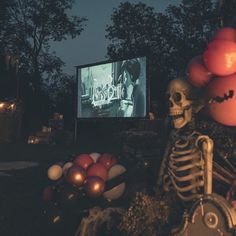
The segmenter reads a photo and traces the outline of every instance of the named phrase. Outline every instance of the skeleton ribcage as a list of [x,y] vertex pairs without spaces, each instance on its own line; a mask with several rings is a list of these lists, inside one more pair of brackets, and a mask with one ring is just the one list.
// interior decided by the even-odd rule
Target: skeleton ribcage
[[174,147],[173,147],[169,156],[168,167],[168,173],[172,184],[179,197],[183,200],[187,201],[196,199],[202,197],[203,193],[204,181],[204,161],[201,150],[195,146],[193,140],[180,140],[176,141]]

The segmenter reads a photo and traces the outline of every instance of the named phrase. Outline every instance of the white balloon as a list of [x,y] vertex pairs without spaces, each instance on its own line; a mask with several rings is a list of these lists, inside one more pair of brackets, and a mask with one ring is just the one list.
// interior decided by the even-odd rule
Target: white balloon
[[98,159],[101,155],[100,153],[92,152],[94,153],[90,153],[89,156],[93,159],[94,163],[96,163]]
[[[126,187],[125,183],[122,183],[120,184],[105,192],[104,192],[103,196],[107,199],[110,200],[114,200],[120,198],[124,192]],[[109,171],[108,174],[108,180],[112,179],[120,175],[126,171],[126,168],[123,166],[119,164],[115,164],[117,165],[112,166]]]
[[62,170],[64,175],[66,175],[68,170],[73,164],[72,162],[66,162],[63,167]]
[[61,178],[62,174],[63,174],[62,169],[60,165],[52,165],[48,170],[47,175],[48,173],[48,178],[51,180],[59,180],[57,179]]

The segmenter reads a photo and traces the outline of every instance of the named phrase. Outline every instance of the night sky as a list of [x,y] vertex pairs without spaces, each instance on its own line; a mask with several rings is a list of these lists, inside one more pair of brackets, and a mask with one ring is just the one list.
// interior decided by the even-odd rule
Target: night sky
[[[105,31],[106,25],[111,24],[110,17],[114,9],[118,7],[120,3],[125,1],[119,0],[76,0],[72,10],[70,14],[77,15],[82,17],[86,17],[88,20],[84,29],[81,35],[77,38],[72,40],[70,38],[64,41],[51,44],[51,48],[66,64],[64,72],[71,74],[75,74],[75,66],[80,65],[86,64],[93,63],[106,60],[106,49],[109,41],[105,39]],[[146,0],[142,2],[148,5],[155,8],[155,10],[159,12],[164,10],[169,4],[178,4],[181,0]],[[135,3],[141,2],[140,0],[131,0],[128,2]]]

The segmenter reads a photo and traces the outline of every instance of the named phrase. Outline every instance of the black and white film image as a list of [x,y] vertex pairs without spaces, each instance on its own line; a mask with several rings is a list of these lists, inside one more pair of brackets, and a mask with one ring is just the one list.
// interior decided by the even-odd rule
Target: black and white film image
[[140,57],[132,59],[90,66],[79,69],[78,74],[78,110],[77,114],[78,118],[105,117],[146,117],[146,57]]

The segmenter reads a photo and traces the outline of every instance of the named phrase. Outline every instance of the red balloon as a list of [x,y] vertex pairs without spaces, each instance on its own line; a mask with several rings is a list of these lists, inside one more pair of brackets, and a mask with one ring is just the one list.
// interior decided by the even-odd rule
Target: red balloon
[[214,40],[227,40],[235,42],[236,40],[236,30],[234,28],[230,27],[224,27],[220,29],[219,29],[214,36]]
[[98,160],[98,163],[102,164],[108,171],[110,168],[111,167],[115,164],[117,163],[117,161],[115,157],[114,156],[114,155],[107,153],[105,153],[101,155]]
[[85,183],[85,190],[88,196],[91,197],[98,197],[102,195],[104,191],[105,187],[105,181],[101,178],[97,176],[91,176],[89,177],[88,177]]
[[106,168],[101,164],[99,163],[95,163],[93,164],[88,168],[87,173],[88,176],[97,176],[101,178],[105,181],[107,180],[108,176],[108,172]]
[[80,166],[86,170],[87,170],[87,169],[90,165],[94,163],[92,158],[91,158],[89,154],[81,154],[75,158],[74,163],[75,164]]
[[212,118],[218,122],[225,125],[230,126],[236,126],[236,74],[234,74],[229,76],[225,77],[218,78],[214,80],[212,80],[209,84],[207,93],[208,107],[209,112]]
[[201,55],[193,58],[189,63],[187,67],[187,69],[188,79],[191,84],[197,87],[202,87],[206,85],[209,82],[213,75],[212,73],[208,71],[208,70],[204,64],[202,56]]
[[204,53],[204,61],[209,71],[216,75],[223,76],[229,75],[232,74],[236,72],[236,43],[232,42],[233,41],[219,40],[214,40],[209,44],[207,49]]
[[68,182],[79,187],[80,186],[82,186],[86,178],[86,172],[82,167],[75,165],[70,168],[69,168],[66,178]]

